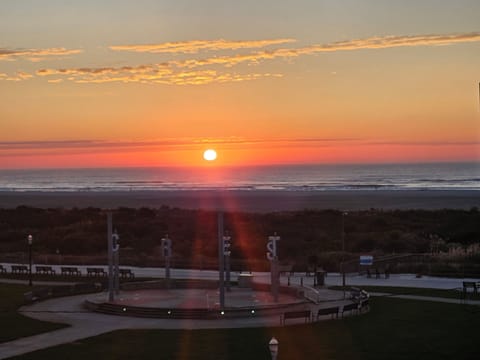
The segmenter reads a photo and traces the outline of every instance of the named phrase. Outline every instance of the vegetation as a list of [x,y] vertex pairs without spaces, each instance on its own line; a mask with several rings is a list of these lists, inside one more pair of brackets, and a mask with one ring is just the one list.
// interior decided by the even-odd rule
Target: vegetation
[[[450,289],[442,289],[420,288],[403,287],[381,286],[361,286],[362,290],[364,290],[370,293],[385,293],[399,295],[410,295],[430,297],[446,298],[457,299],[461,299],[463,295],[462,290]],[[480,295],[476,294],[468,293],[469,299],[480,300]],[[341,290],[344,288],[340,286],[332,286],[328,288],[335,290]]]
[[16,339],[16,338],[29,336],[40,333],[54,330],[65,327],[65,325],[39,321],[22,315],[18,313],[18,308],[24,303],[23,294],[31,289],[30,287],[24,285],[4,284],[0,284],[0,342],[4,342]]
[[202,330],[154,330],[118,331],[77,342],[35,352],[15,359],[82,359],[91,358],[114,359],[192,359],[196,360],[209,359],[269,359],[268,342],[273,335],[280,341],[278,360],[297,359],[364,359],[368,360],[387,359],[477,359],[479,337],[477,328],[480,320],[480,310],[476,307],[418,301],[402,300],[391,298],[372,298],[371,303],[371,310],[368,314],[347,318],[341,321],[334,320],[305,325],[269,328]]
[[[356,259],[359,253],[368,253],[377,255],[411,253],[438,253],[439,265],[434,261],[428,270],[440,274],[459,273],[480,274],[480,252],[477,244],[480,239],[480,212],[474,208],[469,211],[459,210],[402,210],[388,211],[374,210],[349,212],[342,221],[342,213],[334,210],[310,210],[261,214],[243,213],[225,213],[225,226],[233,238],[232,259],[232,268],[244,268],[243,263],[250,262],[249,267],[267,267],[265,257],[267,236],[277,232],[281,237],[279,255],[282,262],[296,264],[298,270],[302,270],[314,261],[329,271],[337,271],[341,259]],[[106,211],[98,208],[72,209],[43,209],[21,206],[15,209],[0,209],[0,251],[3,261],[25,261],[27,234],[34,234],[34,251],[37,261],[74,263],[76,259],[69,256],[86,256],[92,261],[106,262]],[[113,213],[114,225],[120,235],[122,258],[124,264],[151,266],[158,265],[161,258],[159,246],[161,238],[168,234],[173,242],[174,256],[173,264],[179,266],[209,267],[217,257],[217,221],[216,212],[163,207],[158,209],[142,208],[118,208]],[[441,254],[451,254],[457,248],[456,259],[441,257]],[[343,240],[345,245],[345,252],[341,252]],[[399,271],[411,270],[400,267]]]

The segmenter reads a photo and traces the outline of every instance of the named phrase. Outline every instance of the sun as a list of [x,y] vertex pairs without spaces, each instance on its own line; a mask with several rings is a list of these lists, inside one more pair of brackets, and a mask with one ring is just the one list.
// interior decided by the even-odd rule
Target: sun
[[213,161],[217,158],[217,154],[215,150],[211,149],[206,149],[203,154],[203,158],[207,161]]

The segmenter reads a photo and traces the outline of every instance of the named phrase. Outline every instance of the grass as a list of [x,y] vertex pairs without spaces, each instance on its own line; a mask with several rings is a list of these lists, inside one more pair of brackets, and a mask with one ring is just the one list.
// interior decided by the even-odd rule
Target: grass
[[[462,296],[462,292],[454,289],[440,289],[420,288],[402,287],[380,286],[360,286],[358,287],[369,292],[387,293],[399,295],[408,295],[425,296],[434,297],[449,298],[460,299]],[[468,298],[476,299],[480,300],[480,296],[470,293]],[[333,286],[329,289],[342,290],[342,286]]]
[[65,327],[66,325],[40,321],[23,316],[17,312],[18,308],[23,305],[23,294],[31,290],[31,288],[25,285],[9,284],[0,284],[0,343],[16,339],[16,338],[34,335],[40,333],[54,330]]
[[478,359],[480,308],[471,306],[388,298],[371,298],[371,311],[365,315],[350,317],[343,320],[331,320],[318,323],[283,327],[217,330],[131,330],[117,331],[77,342],[35,352],[14,359],[69,359],[73,360],[91,358],[114,359],[191,359],[195,360],[218,359],[270,359],[267,343],[273,335],[279,340],[280,347],[278,360],[297,359],[362,359],[371,360],[390,359],[394,360],[419,359]]

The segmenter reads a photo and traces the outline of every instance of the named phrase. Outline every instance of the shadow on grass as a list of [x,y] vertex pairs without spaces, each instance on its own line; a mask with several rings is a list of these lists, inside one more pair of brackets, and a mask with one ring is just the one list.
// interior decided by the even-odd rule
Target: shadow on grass
[[114,359],[192,359],[196,360],[217,359],[270,359],[267,343],[273,335],[279,340],[280,347],[278,360],[295,359],[437,359],[478,359],[478,327],[480,323],[480,311],[478,307],[388,298],[373,298],[371,302],[372,309],[368,314],[347,318],[343,320],[331,320],[313,324],[282,327],[217,330],[140,330],[118,331],[22,356],[14,359],[85,359],[89,358]]

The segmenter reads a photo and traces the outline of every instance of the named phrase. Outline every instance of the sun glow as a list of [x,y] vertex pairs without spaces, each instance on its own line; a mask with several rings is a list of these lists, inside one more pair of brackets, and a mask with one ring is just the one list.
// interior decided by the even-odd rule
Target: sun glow
[[211,149],[206,149],[203,154],[203,158],[207,161],[213,161],[217,158],[217,154],[215,150]]

